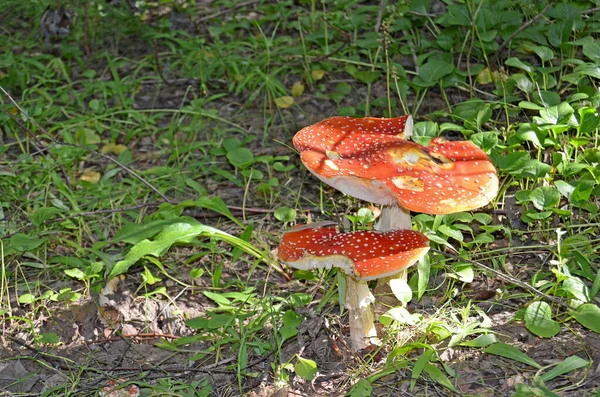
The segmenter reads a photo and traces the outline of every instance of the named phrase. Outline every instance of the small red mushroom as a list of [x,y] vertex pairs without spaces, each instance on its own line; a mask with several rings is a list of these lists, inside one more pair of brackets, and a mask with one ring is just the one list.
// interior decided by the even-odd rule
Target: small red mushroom
[[393,275],[412,265],[427,253],[429,246],[427,237],[418,232],[410,230],[397,230],[384,232],[372,231],[362,231],[350,233],[339,233],[333,222],[323,222],[307,225],[297,226],[284,234],[278,249],[278,258],[288,265],[297,269],[305,270],[338,267],[346,274],[346,307],[349,311],[351,347],[358,351],[376,342],[377,336],[370,306],[374,299],[365,281]]

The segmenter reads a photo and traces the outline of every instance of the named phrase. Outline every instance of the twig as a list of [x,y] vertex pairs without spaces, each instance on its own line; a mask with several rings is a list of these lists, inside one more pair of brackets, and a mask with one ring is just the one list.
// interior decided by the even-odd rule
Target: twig
[[218,12],[212,14],[198,19],[197,22],[205,22],[213,18],[219,17],[220,16],[229,12],[231,12],[238,8],[241,8],[247,6],[252,5],[260,2],[257,0],[250,0],[248,1],[242,2],[237,4],[232,7],[218,11]]
[[83,145],[73,144],[61,143],[51,135],[22,109],[19,105],[5,89],[0,85],[0,90],[7,96],[12,104],[30,121],[41,131],[44,133],[56,144],[72,147],[77,147],[98,155],[112,162],[122,169],[123,169],[133,176],[161,197],[165,202],[171,203],[171,200],[167,197],[155,187],[133,170],[112,157],[96,150],[91,149]]
[[561,299],[544,293],[532,286],[513,277],[503,273],[479,262],[473,260],[467,259],[455,254],[449,253],[434,249],[431,249],[432,252],[438,253],[444,256],[462,261],[464,261],[484,269],[509,282],[517,285],[522,288],[527,290],[545,299],[555,303],[569,310],[575,310],[575,308],[571,306]]
[[536,21],[552,6],[558,1],[555,0],[550,3],[537,15],[533,18],[522,25],[501,44],[497,51],[498,56],[502,51],[509,43],[512,39]]

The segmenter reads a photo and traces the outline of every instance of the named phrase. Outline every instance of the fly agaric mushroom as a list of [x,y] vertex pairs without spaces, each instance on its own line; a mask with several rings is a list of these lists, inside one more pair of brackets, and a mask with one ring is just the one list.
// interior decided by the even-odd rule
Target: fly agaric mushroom
[[308,225],[296,226],[284,234],[278,249],[278,258],[295,269],[307,270],[338,267],[346,274],[346,300],[345,305],[349,312],[350,336],[352,348],[357,351],[377,342],[377,334],[374,324],[373,314],[370,305],[375,301],[366,281],[392,275],[410,266],[424,256],[429,249],[427,237],[418,232],[410,230],[399,230],[383,232],[373,231],[362,231],[350,233],[338,233],[334,222],[321,222]]
[[427,147],[406,140],[412,133],[412,116],[403,116],[396,118],[370,118],[332,117],[302,129],[294,136],[293,143],[300,153],[302,161],[309,170],[322,181],[348,195],[385,206],[375,230],[412,229],[409,211],[433,214],[444,214],[472,210],[488,204],[496,196],[498,189],[498,180],[495,169],[484,151],[468,141],[447,141],[442,138],[433,138]]

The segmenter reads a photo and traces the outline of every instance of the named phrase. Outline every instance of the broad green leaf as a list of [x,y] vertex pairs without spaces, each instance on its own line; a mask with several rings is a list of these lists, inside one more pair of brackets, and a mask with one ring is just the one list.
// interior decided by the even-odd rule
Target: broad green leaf
[[526,93],[531,93],[534,91],[535,87],[534,83],[533,83],[529,77],[523,74],[519,73],[514,73],[516,74],[511,75],[511,79],[515,82],[516,87],[520,90]]
[[562,195],[569,200],[575,188],[567,182],[562,180],[557,180],[553,182],[556,188],[557,188],[561,195]]
[[487,353],[496,355],[510,359],[532,366],[536,368],[541,369],[541,365],[539,364],[524,353],[513,346],[500,342],[491,345],[486,348],[485,351]]
[[441,225],[438,229],[438,231],[447,236],[455,239],[462,242],[464,238],[462,233],[454,227],[446,225]]
[[33,294],[27,293],[19,296],[19,300],[18,298],[19,303],[24,304],[29,304],[34,302],[35,301],[35,297]]
[[193,220],[191,217],[173,217],[175,218],[157,220],[144,223],[130,223],[121,228],[116,234],[113,239],[113,242],[126,242],[132,244],[138,243],[140,241],[152,237],[161,231],[168,225],[175,223]]
[[454,272],[458,279],[462,282],[469,283],[473,281],[474,277],[474,272],[471,264],[465,263],[461,263],[454,266]]
[[582,302],[590,302],[590,294],[587,285],[580,279],[576,277],[571,276],[567,276],[567,278],[563,281],[562,285],[562,289],[571,295],[576,299]]
[[279,207],[275,212],[274,215],[276,219],[282,222],[290,222],[296,219],[296,210],[288,207]]
[[228,243],[259,259],[263,258],[267,255],[261,252],[249,243],[227,233],[221,231],[212,227],[200,224],[195,221],[187,223],[177,223],[166,226],[153,240],[145,239],[135,244],[126,255],[124,259],[116,263],[110,273],[109,279],[125,272],[140,259],[147,255],[157,257],[163,255],[174,243],[190,243],[194,238],[201,237],[209,237],[218,239]]
[[532,51],[544,62],[551,61],[554,57],[554,52],[549,48],[550,47],[533,45],[534,46],[529,46],[528,49]]
[[597,42],[593,42],[591,43],[587,43],[583,45],[583,54],[589,58],[593,61],[598,64],[600,64],[600,46]]
[[487,334],[483,335],[480,335],[476,338],[472,340],[460,343],[460,346],[473,347],[484,347],[489,345],[493,343],[497,343],[498,341],[495,335],[493,334]]
[[250,166],[254,161],[254,157],[252,151],[248,149],[243,147],[239,147],[230,151],[228,151],[226,156],[229,161],[234,167],[239,168],[245,168]]
[[363,378],[363,379],[358,380],[354,386],[350,394],[350,397],[368,397],[372,395],[372,391],[373,391],[372,387],[369,381],[368,380]]
[[430,59],[423,65],[419,69],[419,74],[413,79],[413,83],[419,86],[424,87],[429,87],[434,85],[438,83],[443,77],[448,75],[454,71],[454,66],[451,64],[438,59]]
[[570,313],[578,322],[587,328],[599,334],[600,334],[600,309],[597,305],[589,303],[580,305],[576,310],[571,310]]
[[553,368],[539,378],[544,382],[547,382],[559,376],[570,372],[577,369],[587,367],[590,363],[590,362],[578,356],[573,355],[567,358],[558,364]]
[[85,278],[85,273],[79,269],[75,268],[71,268],[73,269],[65,269],[64,272],[67,276],[74,278],[78,280],[84,280]]
[[445,374],[436,366],[430,363],[426,363],[424,368],[424,372],[428,374],[431,379],[442,385],[451,391],[456,392],[455,387]]
[[430,272],[431,268],[431,264],[429,255],[426,255],[418,262],[417,267],[418,277],[417,300],[420,300],[424,294],[428,286],[429,282]]
[[203,291],[203,293],[206,297],[210,299],[222,307],[231,307],[231,301],[227,298],[221,294],[209,291]]
[[529,73],[531,73],[535,72],[535,68],[531,65],[530,64],[515,57],[510,57],[512,58],[508,58],[505,62],[506,65],[509,66],[515,67],[523,70]]
[[48,220],[53,218],[57,215],[63,212],[62,210],[55,207],[41,207],[32,214],[31,217],[32,222],[35,226],[39,226]]
[[28,235],[21,233],[17,233],[10,237],[9,242],[10,246],[14,249],[18,251],[29,251],[33,250],[43,244],[47,240],[44,238],[29,237]]
[[552,314],[550,306],[546,302],[538,301],[530,304],[525,311],[525,325],[527,329],[536,335],[539,336],[548,338],[556,335],[560,330],[560,325],[556,321],[552,320]]
[[555,188],[548,186],[544,186],[536,188],[532,191],[529,197],[535,208],[541,211],[547,209],[551,208],[555,206],[559,203],[560,199],[560,195],[559,191]]
[[412,291],[406,280],[399,278],[392,278],[389,282],[390,288],[396,297],[400,302],[407,303],[412,299]]
[[305,359],[298,355],[296,355],[297,360],[294,366],[294,370],[297,375],[306,380],[312,380],[316,375],[318,370],[317,365],[314,361],[309,359]]
[[586,107],[579,109],[580,120],[578,130],[579,134],[589,134],[593,132],[600,127],[600,116],[597,109]]
[[410,391],[413,391],[416,384],[417,379],[418,379],[433,355],[434,351],[431,349],[426,349],[417,359],[415,363],[411,374]]
[[475,145],[479,147],[487,153],[489,153],[498,143],[498,139],[497,135],[493,132],[489,131],[485,131],[474,134],[469,138]]
[[194,203],[199,207],[208,209],[225,216],[229,219],[237,224],[238,226],[245,227],[245,225],[232,214],[229,209],[226,203],[219,196],[215,196],[211,198],[207,197],[201,197],[197,199]]
[[406,308],[402,307],[395,307],[382,314],[379,318],[379,322],[387,326],[391,325],[395,321],[401,324],[416,325],[420,321],[420,317],[416,314],[411,314]]
[[434,122],[428,121],[414,123],[413,133],[411,137],[413,141],[422,145],[428,145],[431,139],[439,135],[438,128],[438,124]]

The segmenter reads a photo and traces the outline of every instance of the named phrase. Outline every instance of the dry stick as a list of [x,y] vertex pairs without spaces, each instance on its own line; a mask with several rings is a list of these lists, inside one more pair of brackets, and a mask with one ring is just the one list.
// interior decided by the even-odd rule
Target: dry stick
[[4,88],[0,85],[0,90],[8,97],[11,103],[29,120],[41,131],[47,135],[55,144],[64,146],[80,148],[86,150],[90,153],[96,154],[114,163],[120,168],[124,170],[144,184],[162,198],[162,199],[168,203],[172,201],[155,187],[133,170],[112,157],[96,150],[93,150],[83,145],[73,144],[61,143],[42,127],[32,118],[27,114]]
[[545,299],[553,302],[569,310],[574,310],[576,309],[565,302],[565,301],[559,298],[545,294],[534,287],[515,278],[511,276],[505,274],[479,262],[472,260],[464,258],[455,254],[453,254],[434,249],[431,249],[432,252],[438,253],[446,257],[464,261],[484,269],[507,281],[517,285],[522,288],[527,290]]
[[498,56],[501,52],[508,44],[512,39],[536,21],[552,6],[558,1],[554,0],[554,1],[550,3],[537,15],[526,23],[522,25],[505,40],[498,49],[496,53]]

